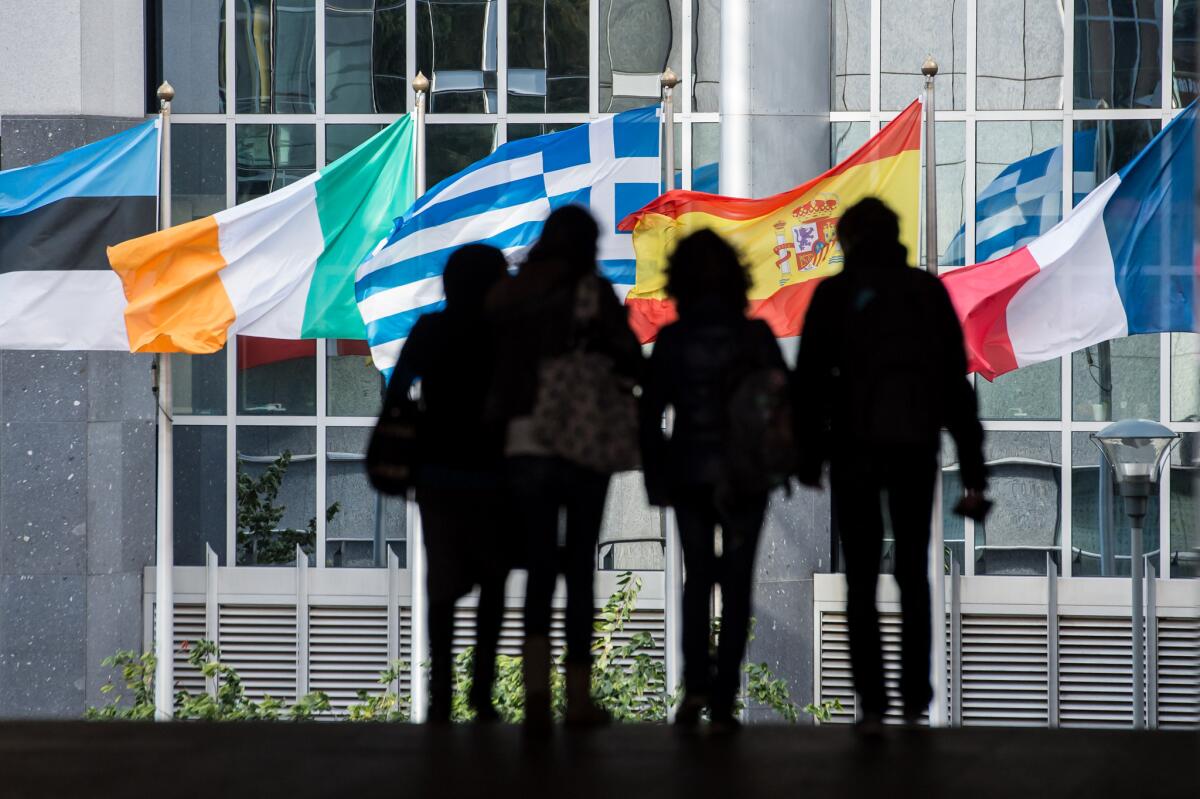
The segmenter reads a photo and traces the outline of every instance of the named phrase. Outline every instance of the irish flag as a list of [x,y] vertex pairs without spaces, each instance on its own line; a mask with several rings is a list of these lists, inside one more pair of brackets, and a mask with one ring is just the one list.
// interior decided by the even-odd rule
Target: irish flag
[[900,218],[902,240],[912,254],[918,250],[921,106],[917,100],[845,160],[823,174],[794,189],[765,199],[745,199],[688,191],[671,190],[620,223],[620,230],[632,230],[636,261],[636,282],[627,299],[631,325],[643,343],[654,340],[658,330],[676,317],[665,291],[667,262],[676,241],[694,231],[709,227],[728,239],[740,252],[752,276],[751,314],[768,322],[778,337],[799,335],[809,302],[819,280],[840,271],[843,259],[836,235],[836,224],[844,210],[867,196],[879,197],[895,210]]
[[962,322],[971,369],[990,379],[1015,369],[1055,358],[1112,338],[1141,333],[1200,331],[1196,311],[1196,267],[1193,259],[1194,217],[1194,129],[1197,110],[1195,101],[1163,129],[1130,163],[1091,192],[1063,222],[1022,248],[993,261],[950,272],[942,278]]
[[221,349],[230,334],[286,339],[321,338],[365,339],[366,333],[354,296],[354,274],[362,258],[390,232],[395,218],[402,216],[414,199],[412,117],[404,116],[346,155],[316,173],[265,196],[208,217],[131,240],[108,249],[109,264],[122,280],[127,303],[124,315],[131,351],[209,353]]

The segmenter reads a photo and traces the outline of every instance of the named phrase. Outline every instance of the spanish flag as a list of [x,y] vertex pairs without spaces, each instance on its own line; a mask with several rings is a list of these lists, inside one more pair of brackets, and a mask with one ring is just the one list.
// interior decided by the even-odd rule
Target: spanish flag
[[659,329],[675,319],[675,311],[665,292],[667,263],[676,241],[699,229],[710,228],[728,239],[740,252],[751,274],[750,315],[766,320],[778,337],[800,335],[808,304],[818,281],[841,270],[843,258],[836,234],[836,225],[843,211],[867,196],[880,197],[900,216],[901,240],[912,254],[916,252],[919,221],[921,102],[916,100],[879,132],[842,162],[820,176],[792,190],[763,199],[745,199],[681,190],[670,191],[622,221],[619,229],[632,232],[636,259],[636,283],[627,300],[631,325],[643,343],[653,341]]

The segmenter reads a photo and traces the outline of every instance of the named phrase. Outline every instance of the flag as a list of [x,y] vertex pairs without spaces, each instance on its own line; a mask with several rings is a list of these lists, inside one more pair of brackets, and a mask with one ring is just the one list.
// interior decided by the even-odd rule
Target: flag
[[1042,236],[1002,258],[951,272],[942,278],[963,324],[970,369],[990,379],[1014,369],[1056,358],[1112,338],[1141,333],[1199,330],[1194,309],[1196,276],[1192,258],[1194,229],[1193,204],[1195,148],[1193,138],[1196,110],[1195,101],[1164,128],[1132,161],[1090,193],[1066,219]]
[[34,165],[0,171],[0,348],[70,350],[129,350],[122,312],[126,303],[120,279],[110,270],[105,251],[107,246],[155,230],[157,217],[159,122],[152,119],[133,128]]
[[538,238],[544,220],[554,208],[573,203],[588,206],[600,225],[599,256],[602,272],[624,293],[633,282],[635,269],[631,237],[617,231],[616,222],[658,195],[660,182],[658,107],[646,107],[557,132],[505,144],[483,160],[444,180],[419,199],[397,224],[384,246],[359,268],[355,290],[376,366],[389,377],[404,341],[419,315],[439,308],[443,300],[441,275],[450,254],[464,244],[481,243],[496,246],[513,260]]
[[131,351],[208,353],[221,349],[231,333],[279,339],[334,338],[365,338],[365,329],[355,305],[353,287],[355,268],[412,202],[414,191],[412,120],[407,114],[327,167],[291,185],[244,204],[110,248],[109,261],[123,282],[128,303],[125,315]]
[[881,198],[900,215],[901,239],[912,254],[916,252],[919,210],[921,107],[916,101],[854,153],[822,175],[794,189],[765,199],[743,199],[689,191],[670,191],[625,219],[620,228],[632,231],[636,257],[636,284],[627,299],[631,324],[642,342],[652,341],[660,328],[675,318],[674,307],[665,294],[667,260],[677,240],[699,229],[710,228],[728,239],[739,250],[751,276],[750,314],[767,321],[777,336],[798,336],[813,291],[820,280],[841,270],[843,259],[836,235],[836,223],[845,209],[869,195]]
[[[966,257],[966,226],[962,226],[948,247],[942,263],[959,265],[996,259],[1030,242],[1058,223],[1062,213],[1062,169],[1063,149],[1062,145],[1046,149],[1008,165],[979,193],[976,202],[976,243],[974,257]],[[1096,185],[1096,128],[1076,132],[1073,137],[1073,205],[1077,205]]]

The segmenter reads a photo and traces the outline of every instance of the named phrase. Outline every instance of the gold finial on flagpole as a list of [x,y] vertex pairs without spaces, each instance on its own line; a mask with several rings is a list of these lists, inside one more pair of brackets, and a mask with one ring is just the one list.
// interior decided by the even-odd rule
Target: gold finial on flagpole
[[430,86],[430,80],[419,70],[412,82],[412,87],[414,92],[423,93],[427,93]]
[[661,75],[660,78],[660,86],[666,89],[674,89],[680,81],[679,77],[676,74],[670,67],[667,67]]
[[157,91],[157,97],[161,103],[169,103],[173,101],[175,95],[175,91],[172,85],[165,80],[159,87]]

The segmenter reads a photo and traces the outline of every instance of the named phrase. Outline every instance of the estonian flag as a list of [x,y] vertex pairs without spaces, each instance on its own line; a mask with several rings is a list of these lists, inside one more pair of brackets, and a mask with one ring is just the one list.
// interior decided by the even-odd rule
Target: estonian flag
[[0,348],[67,350],[130,350],[123,314],[127,303],[120,279],[107,262],[106,247],[152,232],[156,228],[158,183],[159,122],[156,118],[124,132],[30,166],[0,172]]

